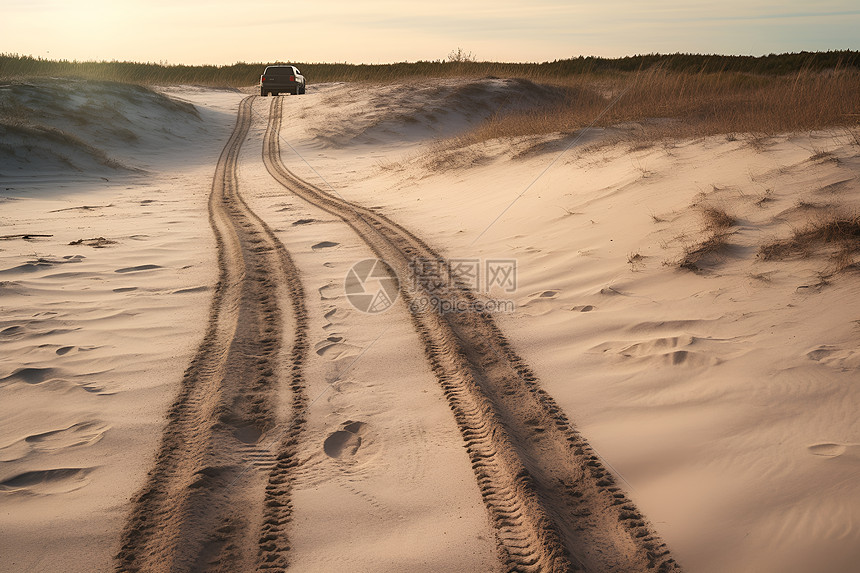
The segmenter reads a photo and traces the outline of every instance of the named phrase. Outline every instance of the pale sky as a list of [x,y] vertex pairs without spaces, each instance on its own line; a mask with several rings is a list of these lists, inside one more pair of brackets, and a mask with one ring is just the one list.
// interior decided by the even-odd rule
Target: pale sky
[[376,63],[441,59],[457,47],[487,61],[538,62],[587,55],[611,57],[658,52],[741,54],[756,55],[807,50],[860,49],[860,1],[811,1],[673,0],[642,2],[616,0],[515,2],[510,0],[438,0],[433,2],[314,0],[289,1],[249,0],[0,0],[0,51],[55,59],[157,61],[190,64],[223,64],[278,61]]

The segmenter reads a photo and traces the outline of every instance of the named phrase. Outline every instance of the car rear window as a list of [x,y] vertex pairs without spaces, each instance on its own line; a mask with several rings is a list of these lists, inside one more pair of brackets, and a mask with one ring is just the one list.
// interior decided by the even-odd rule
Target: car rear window
[[263,75],[295,75],[292,67],[267,67]]

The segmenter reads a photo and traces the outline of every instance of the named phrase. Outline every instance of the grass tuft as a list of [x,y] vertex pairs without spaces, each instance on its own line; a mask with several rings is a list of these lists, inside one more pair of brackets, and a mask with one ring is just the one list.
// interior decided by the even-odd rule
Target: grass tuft
[[795,230],[790,238],[774,241],[761,247],[758,256],[764,260],[776,260],[798,255],[808,256],[823,245],[833,245],[837,247],[837,255],[842,261],[860,250],[860,213],[850,215],[835,215],[813,222],[802,228]]
[[705,259],[712,258],[725,252],[728,245],[728,238],[733,233],[722,231],[713,231],[702,241],[686,248],[684,252],[683,256],[679,262],[679,267],[686,270],[697,271],[701,270],[700,265]]
[[732,216],[730,215],[723,209],[712,206],[708,206],[703,209],[703,217],[705,221],[706,230],[723,230],[735,226],[737,220]]

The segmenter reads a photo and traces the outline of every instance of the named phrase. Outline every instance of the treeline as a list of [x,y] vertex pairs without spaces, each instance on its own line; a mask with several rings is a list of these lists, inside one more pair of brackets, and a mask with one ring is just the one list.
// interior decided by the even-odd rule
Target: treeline
[[728,72],[767,75],[783,75],[806,71],[816,72],[837,69],[860,69],[860,51],[840,51],[785,53],[762,56],[741,56],[682,54],[654,54],[630,56],[618,58],[583,57],[540,63],[506,63],[466,61],[426,61],[385,64],[309,63],[294,62],[240,63],[225,66],[203,65],[197,66],[131,62],[52,60],[14,54],[0,54],[0,79],[44,77],[62,77],[105,80],[142,84],[190,84],[225,87],[242,87],[256,84],[263,69],[268,63],[292,63],[298,66],[311,82],[358,81],[384,82],[412,78],[481,77],[488,76],[529,78],[535,80],[557,80],[580,75],[610,75],[656,68],[685,73],[707,73]]
[[860,51],[838,51],[785,53],[762,56],[742,56],[683,54],[654,54],[630,56],[612,59],[592,57],[582,57],[566,60],[561,60],[541,65],[559,75],[607,71],[635,71],[657,67],[671,71],[699,73],[734,72],[757,74],[784,75],[804,71],[821,71],[831,69],[860,69]]

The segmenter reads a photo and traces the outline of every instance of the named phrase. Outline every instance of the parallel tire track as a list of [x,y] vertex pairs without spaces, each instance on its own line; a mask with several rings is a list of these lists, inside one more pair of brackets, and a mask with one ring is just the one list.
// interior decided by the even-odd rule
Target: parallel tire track
[[[207,332],[183,378],[180,392],[169,413],[156,461],[143,488],[133,500],[133,509],[122,534],[122,545],[117,557],[117,571],[242,571],[286,566],[286,528],[291,516],[290,496],[297,438],[303,427],[306,403],[302,367],[307,351],[307,322],[302,285],[288,252],[269,227],[250,210],[239,194],[237,174],[238,155],[251,125],[252,96],[241,101],[236,125],[217,163],[209,203],[209,219],[216,239],[219,275],[211,305]],[[275,462],[255,472],[247,461],[248,451],[265,442],[279,445]],[[290,412],[278,412],[279,378],[287,378],[292,395]],[[283,323],[286,312],[294,325],[291,335],[284,332]],[[282,310],[278,301],[290,300],[291,308]],[[289,353],[282,350],[291,342]]]
[[[506,567],[512,571],[676,571],[680,569],[664,544],[617,485],[599,459],[504,337],[489,314],[473,312],[441,315],[433,310],[412,313],[413,323],[424,344],[425,353],[445,393],[467,447],[481,492],[495,526],[499,550]],[[272,176],[292,193],[347,222],[378,256],[393,267],[401,283],[401,293],[407,304],[426,294],[407,288],[411,260],[428,259],[444,269],[444,259],[421,240],[380,213],[348,202],[323,191],[292,174],[282,162],[279,145],[283,98],[273,99],[263,150],[264,163]],[[476,295],[460,284],[434,295],[451,300],[473,302]]]

